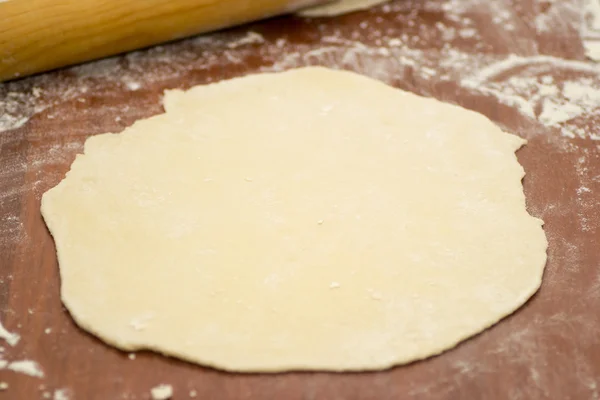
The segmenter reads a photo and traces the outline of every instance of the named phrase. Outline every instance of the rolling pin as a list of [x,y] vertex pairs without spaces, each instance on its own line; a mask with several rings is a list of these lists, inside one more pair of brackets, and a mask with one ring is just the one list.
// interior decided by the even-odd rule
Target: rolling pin
[[132,50],[201,33],[293,11],[316,4],[326,3],[332,0],[0,0],[0,82],[7,80]]

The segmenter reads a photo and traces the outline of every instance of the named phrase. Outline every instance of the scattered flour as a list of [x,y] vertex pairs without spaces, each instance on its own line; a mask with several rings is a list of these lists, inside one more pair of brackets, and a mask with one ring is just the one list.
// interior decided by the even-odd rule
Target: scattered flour
[[17,333],[12,333],[5,329],[5,328],[2,324],[1,320],[0,322],[0,339],[2,339],[6,341],[10,346],[14,346],[18,343],[20,339],[20,335],[16,334]]
[[43,378],[44,374],[43,370],[37,362],[30,360],[23,360],[8,362],[0,360],[0,369],[4,368],[15,372],[20,373],[34,377]]
[[600,0],[583,0],[583,8],[581,26],[582,24],[582,31],[581,33],[586,54],[589,58],[596,61],[600,61]]
[[[6,369],[34,377],[42,378],[44,377],[44,373],[41,367],[35,361],[27,360],[9,361],[4,358],[4,348],[0,346],[0,370]],[[20,341],[20,334],[12,333],[5,329],[0,321],[0,339],[4,339],[10,346],[14,346]]]
[[600,61],[600,40],[586,40],[584,43],[586,54],[589,58],[595,61]]
[[171,385],[165,384],[161,384],[151,389],[151,396],[153,400],[167,400],[173,397],[173,390]]
[[53,400],[69,400],[71,399],[70,390],[68,389],[62,388],[64,389],[58,389],[54,391]]
[[264,38],[261,34],[251,31],[250,31],[240,38],[230,41],[226,44],[228,49],[234,49],[243,46],[253,44],[261,44],[265,42]]
[[493,95],[502,103],[518,108],[525,116],[535,119],[546,127],[559,129],[563,137],[600,140],[599,120],[596,115],[600,112],[600,69],[588,63],[566,60],[548,56],[522,57],[512,55],[477,72],[471,76],[463,78],[462,85],[473,90]]

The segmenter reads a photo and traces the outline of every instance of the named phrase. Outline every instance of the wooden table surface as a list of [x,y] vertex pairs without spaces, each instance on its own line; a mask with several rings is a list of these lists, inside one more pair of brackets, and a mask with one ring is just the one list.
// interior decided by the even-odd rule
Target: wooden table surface
[[[0,85],[0,203],[0,320],[7,330],[22,336],[14,347],[0,340],[0,360],[34,360],[44,372],[43,378],[0,369],[0,381],[8,384],[0,399],[61,399],[61,393],[70,399],[149,399],[151,388],[163,382],[174,386],[174,399],[187,399],[191,390],[204,399],[599,399],[600,391],[600,65],[586,60],[579,34],[581,20],[578,0],[397,0],[387,5],[338,18],[309,20],[290,16],[271,20]],[[304,65],[321,65],[354,70],[411,91],[461,105],[486,114],[504,128],[530,141],[517,155],[527,173],[523,183],[530,213],[545,220],[549,258],[541,289],[522,309],[476,337],[437,357],[377,373],[343,373],[231,374],[143,352],[132,359],[77,328],[60,302],[58,269],[54,244],[39,214],[40,195],[61,180],[87,136],[108,131],[118,132],[137,119],[159,113],[161,93],[165,88],[183,88],[253,72],[282,70]]]

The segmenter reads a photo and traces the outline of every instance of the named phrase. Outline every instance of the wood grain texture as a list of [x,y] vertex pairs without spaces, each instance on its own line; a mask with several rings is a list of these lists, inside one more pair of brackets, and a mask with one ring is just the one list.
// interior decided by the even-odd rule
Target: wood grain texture
[[0,3],[0,81],[31,74],[148,46],[271,16],[295,10],[302,6],[327,2],[328,0],[177,0],[94,0],[88,1],[66,0],[10,0]]
[[[0,321],[23,338],[14,348],[3,343],[5,360],[32,359],[39,363],[46,375],[42,380],[0,369],[0,380],[9,383],[8,390],[0,392],[0,399],[37,399],[65,387],[74,399],[149,399],[149,389],[163,382],[173,385],[176,399],[188,399],[190,390],[196,390],[198,399],[446,399],[591,399],[600,398],[600,254],[598,250],[600,217],[600,143],[591,136],[571,138],[525,114],[493,90],[511,79],[550,76],[559,88],[583,75],[597,79],[598,66],[585,61],[581,45],[571,8],[577,1],[565,0],[554,6],[535,0],[488,2],[445,0],[397,0],[390,6],[333,19],[313,20],[285,17],[127,55],[85,66],[0,85],[0,104],[12,101],[33,117],[23,126],[0,134]],[[61,180],[87,136],[109,131],[118,132],[138,119],[161,112],[160,97],[165,88],[184,88],[248,73],[316,64],[355,70],[381,79],[400,88],[461,105],[484,113],[509,131],[527,138],[530,143],[517,154],[527,173],[524,188],[530,213],[543,219],[549,242],[549,258],[540,291],[521,309],[491,328],[442,355],[377,373],[340,373],[230,374],[143,352],[132,360],[77,328],[59,300],[59,274],[53,242],[39,214],[40,195]],[[511,53],[525,60],[519,66],[502,70],[473,89],[463,83],[477,71],[508,58]],[[598,110],[583,115],[571,123],[599,135]],[[262,40],[243,43],[249,31],[261,35]],[[507,20],[494,22],[501,3]],[[549,17],[558,15],[541,30],[540,18]],[[439,26],[456,29],[454,37]],[[533,107],[537,117],[541,102]],[[565,58],[575,63],[563,66]]]

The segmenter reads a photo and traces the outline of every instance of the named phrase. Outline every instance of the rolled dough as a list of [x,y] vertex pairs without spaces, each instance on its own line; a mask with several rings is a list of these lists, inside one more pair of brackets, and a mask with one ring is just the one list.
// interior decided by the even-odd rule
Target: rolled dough
[[55,240],[60,264],[62,300],[80,326],[122,350],[149,349],[190,361],[233,371],[336,370],[376,370],[434,355],[487,328],[522,305],[539,287],[546,258],[546,240],[539,220],[527,214],[521,183],[524,172],[513,154],[525,141],[502,131],[481,114],[396,89],[354,73],[312,67],[274,74],[260,74],[164,94],[165,114],[138,121],[120,134],[103,134],[89,138],[64,180],[42,196],[42,213]]
[[367,9],[373,6],[384,3],[390,0],[339,0],[323,5],[307,8],[296,13],[299,15],[309,17],[324,17],[341,15],[355,11]]

